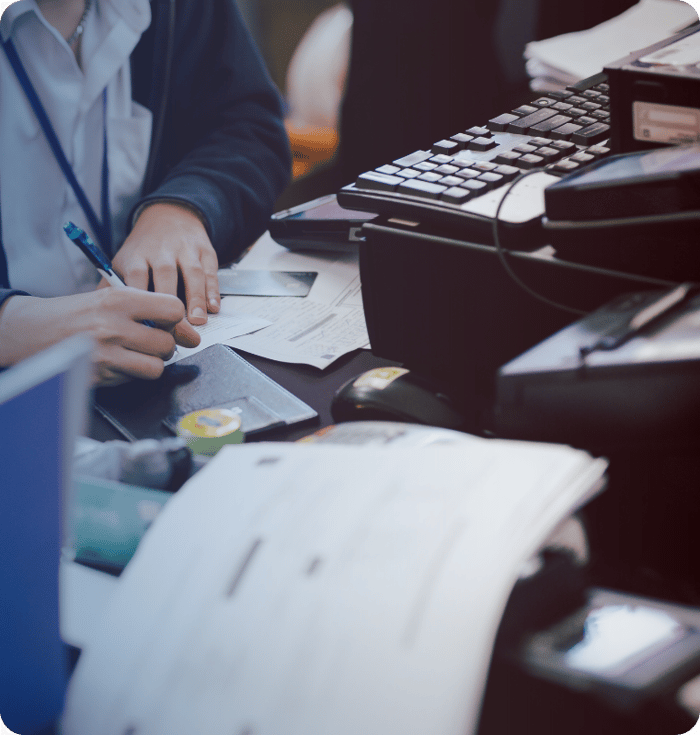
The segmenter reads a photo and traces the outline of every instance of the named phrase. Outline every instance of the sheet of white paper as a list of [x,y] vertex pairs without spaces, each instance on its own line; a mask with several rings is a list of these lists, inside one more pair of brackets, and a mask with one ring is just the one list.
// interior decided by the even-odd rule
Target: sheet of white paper
[[311,300],[332,305],[348,305],[362,307],[359,276],[359,253],[345,253],[333,254],[306,252],[291,252],[273,240],[266,232],[253,246],[235,268],[292,271],[315,271],[319,274],[308,296]]
[[566,79],[582,79],[601,71],[606,64],[621,58],[633,51],[641,49],[669,36],[675,31],[698,19],[697,12],[689,3],[678,0],[641,0],[637,4],[620,15],[588,30],[566,34],[552,38],[529,43],[526,48],[525,55],[549,67],[549,74],[554,68],[563,71]]
[[259,356],[283,362],[311,365],[323,369],[343,355],[355,349],[364,347],[369,341],[363,310],[347,305],[330,305],[312,300],[308,297],[301,299],[290,297],[228,297],[240,313],[255,316],[272,322],[271,326],[252,334],[227,340],[226,344]]
[[270,735],[348,735],[377,732],[386,735],[468,735],[474,733],[496,630],[506,601],[523,561],[535,552],[550,531],[598,485],[606,463],[564,446],[492,441],[465,436],[461,444],[414,449],[283,444],[259,444],[225,448],[175,495],[154,523],[124,573],[94,645],[82,654],[69,688],[63,728],[64,735],[192,735],[263,733]]
[[203,325],[194,327],[201,337],[201,342],[196,348],[190,348],[178,347],[176,353],[166,365],[173,363],[198,352],[214,344],[224,344],[232,338],[259,330],[270,325],[272,321],[248,314],[237,313],[233,304],[229,301],[229,297],[223,297],[220,312],[216,314],[209,314],[207,323]]
[[84,650],[91,645],[100,619],[108,607],[114,589],[120,578],[96,570],[66,559],[61,559],[59,572],[60,614],[60,627],[61,637],[64,642]]

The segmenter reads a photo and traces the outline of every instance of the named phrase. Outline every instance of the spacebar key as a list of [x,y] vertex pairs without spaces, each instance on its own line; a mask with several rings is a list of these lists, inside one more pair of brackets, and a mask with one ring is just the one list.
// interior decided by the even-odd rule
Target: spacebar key
[[397,185],[403,182],[403,178],[374,171],[369,171],[358,176],[355,183],[356,187],[363,189],[370,189],[377,190],[392,191],[396,189]]
[[442,185],[415,179],[409,180],[403,180],[398,188],[398,192],[430,199],[438,199],[441,194],[449,188]]

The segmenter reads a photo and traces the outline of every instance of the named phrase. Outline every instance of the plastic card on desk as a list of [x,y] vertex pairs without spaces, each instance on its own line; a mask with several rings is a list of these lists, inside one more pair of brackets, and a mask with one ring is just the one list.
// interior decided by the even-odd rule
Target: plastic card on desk
[[310,407],[252,365],[227,346],[216,344],[167,367],[157,381],[135,380],[117,387],[101,388],[95,392],[95,408],[127,439],[168,436],[180,418],[191,411],[214,407],[233,408],[240,414],[243,432],[249,434],[310,420],[317,418],[317,413]]
[[75,500],[69,512],[69,525],[68,552],[77,561],[114,570],[122,570],[134,554],[141,539],[153,521],[172,494],[166,491],[134,486],[107,480],[83,477],[76,481]]

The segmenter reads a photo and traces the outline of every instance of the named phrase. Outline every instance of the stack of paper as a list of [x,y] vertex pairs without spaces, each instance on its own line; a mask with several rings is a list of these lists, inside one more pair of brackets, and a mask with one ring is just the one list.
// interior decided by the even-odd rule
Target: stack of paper
[[698,19],[697,11],[688,3],[680,0],[640,0],[637,4],[622,14],[593,28],[584,31],[566,34],[549,39],[528,43],[525,53],[527,70],[531,78],[531,87],[537,91],[548,91],[564,87],[601,71],[605,65],[638,50],[664,39]]
[[236,267],[244,269],[260,269],[298,271],[317,271],[319,274],[308,296],[301,298],[228,296],[225,300],[237,313],[270,320],[271,326],[251,334],[228,340],[226,344],[253,354],[283,362],[308,364],[323,369],[343,355],[356,349],[370,347],[362,305],[358,253],[292,252],[276,243],[266,233]]
[[121,579],[92,644],[82,654],[69,688],[63,735],[208,735],[256,733],[267,735],[466,735],[475,732],[495,634],[506,602],[521,567],[557,525],[601,486],[606,463],[564,446],[479,439],[465,435],[461,442],[421,448],[298,444],[259,444],[225,448],[175,495],[155,521]]
[[348,352],[362,348],[370,348],[362,304],[359,274],[359,253],[339,253],[291,252],[273,241],[266,232],[235,268],[256,270],[319,272],[310,292],[307,297],[251,296],[224,296],[219,315],[210,315],[208,323],[202,327],[196,327],[202,338],[201,345],[192,349],[179,348],[173,362],[215,343],[225,344],[252,354],[282,362],[306,364],[323,369]]

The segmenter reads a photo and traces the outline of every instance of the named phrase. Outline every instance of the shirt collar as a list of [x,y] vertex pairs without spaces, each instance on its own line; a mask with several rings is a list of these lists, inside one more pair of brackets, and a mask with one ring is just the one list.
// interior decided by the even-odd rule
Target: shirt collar
[[[143,33],[149,25],[151,20],[150,0],[101,0],[112,17],[121,18],[129,28],[139,35]],[[3,41],[9,39],[13,32],[15,24],[21,16],[32,12],[41,15],[35,0],[18,0],[7,7],[3,13],[0,22],[0,33]]]
[[13,32],[15,24],[20,17],[28,13],[34,12],[39,15],[38,7],[35,0],[18,0],[7,7],[3,13],[0,22],[0,33],[3,41],[9,40]]

